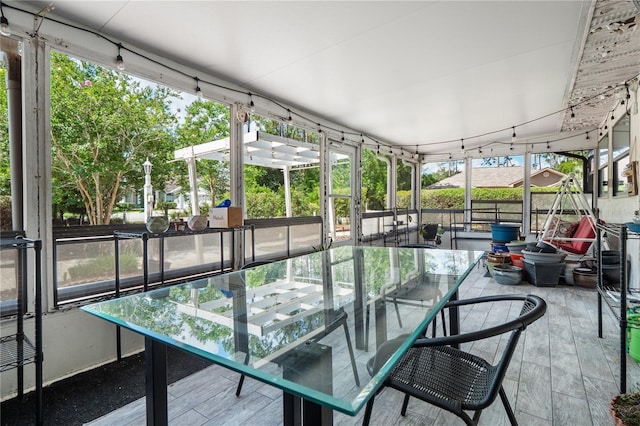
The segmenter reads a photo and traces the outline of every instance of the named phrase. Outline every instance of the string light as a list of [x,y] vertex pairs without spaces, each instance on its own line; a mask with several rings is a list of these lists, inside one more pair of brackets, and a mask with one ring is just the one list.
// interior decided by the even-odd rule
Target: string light
[[464,139],[461,139],[461,149],[463,152],[465,148],[464,145]]
[[511,143],[510,146],[510,151],[513,151],[513,143]]
[[378,145],[377,148],[377,154],[379,157],[380,153],[380,145]]
[[586,140],[589,140],[590,139],[588,130],[586,133]]
[[621,100],[621,105],[625,105],[625,100],[629,100],[630,98],[630,94],[628,84],[629,83],[625,82],[625,88],[626,92],[625,99]]
[[512,142],[515,142],[516,138],[516,135],[515,126],[512,126],[513,133],[512,134]]
[[9,36],[11,35],[11,31],[8,20],[7,19],[4,15],[3,9],[2,6],[2,2],[0,2],[0,34],[4,35],[5,36]]
[[288,122],[292,122],[293,118],[292,120],[292,117],[290,109],[287,109],[288,115],[287,120]]
[[196,96],[201,97],[203,97],[203,94],[201,89],[199,85],[199,81],[198,77],[194,77],[194,79],[196,83],[195,92]]
[[575,118],[575,114],[573,108],[574,107],[570,107],[571,111],[571,118]]
[[546,146],[547,150],[550,149],[550,144],[548,140],[546,143]]
[[599,135],[600,137],[604,135],[603,134],[602,129],[599,129]]
[[[196,80],[196,94],[202,97],[202,92],[198,84],[198,78],[189,76],[186,72],[179,70],[141,53],[128,49],[126,50],[150,62]],[[92,30],[84,28],[79,28],[64,22],[51,18],[51,21],[89,33],[102,38],[118,47],[120,52],[121,44],[115,42],[104,35]],[[576,104],[569,107],[572,118],[575,116],[573,108],[597,98],[603,97],[607,93],[619,89],[619,86],[608,88],[588,98],[585,98]],[[2,6],[4,2],[0,1],[0,32],[4,35],[10,35],[11,31],[8,21],[4,15]],[[207,82],[209,84],[225,90],[251,96],[251,94],[243,90],[225,86],[217,83]],[[521,124],[522,125],[526,124],[546,118],[551,115],[567,111],[567,107],[562,109],[533,119]],[[631,97],[628,91],[628,82],[632,85],[632,91],[637,84],[635,80],[637,75],[624,83],[627,88],[627,100]],[[501,132],[507,129],[502,129],[480,134],[469,137],[471,138],[477,138]],[[419,146],[434,145],[441,144],[447,142],[454,142],[454,140],[448,140],[422,144]],[[11,8],[36,17],[38,15],[11,5]],[[265,97],[265,99],[284,109],[285,107],[272,98]],[[632,114],[637,113],[637,102],[630,102],[632,106],[631,111]],[[298,114],[304,121],[313,122],[310,118]],[[516,138],[515,126],[512,126],[513,133],[512,140]],[[361,138],[363,145],[365,142],[364,137],[361,133]],[[375,139],[368,136],[372,141],[377,142]],[[328,128],[336,131],[340,130],[329,127]],[[324,132],[319,127],[319,133]],[[462,142],[462,148],[464,151],[464,142]],[[612,111],[612,121],[614,116]],[[356,135],[359,133],[349,133]]]
[[255,106],[254,102],[252,98],[252,94],[250,92],[249,95],[250,99],[249,108],[252,113],[255,112]]
[[342,131],[342,135],[341,140],[343,143],[345,140],[344,131]]
[[118,70],[123,71],[125,70],[125,66],[123,61],[123,57],[121,55],[121,51],[122,45],[120,44],[118,44],[118,53],[116,59],[116,66]]
[[615,119],[613,111],[612,110],[611,117],[612,122],[614,119]]

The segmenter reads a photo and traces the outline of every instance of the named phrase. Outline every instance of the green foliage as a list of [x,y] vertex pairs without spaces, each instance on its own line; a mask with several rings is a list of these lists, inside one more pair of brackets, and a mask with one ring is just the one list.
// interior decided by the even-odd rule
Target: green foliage
[[0,230],[12,230],[12,216],[11,197],[4,195],[0,195]]
[[[198,99],[187,106],[185,119],[176,129],[177,148],[181,148],[222,139],[229,136],[230,120],[228,107],[222,104],[202,99]],[[214,160],[196,161],[196,171],[198,175],[200,188],[205,190],[209,194],[213,204],[215,205],[224,200],[230,191],[229,186],[230,177],[229,162]],[[182,188],[189,188],[188,173],[186,162],[174,163],[174,171],[177,182]]]
[[422,193],[421,202],[422,208],[437,209],[460,209],[464,208],[464,188],[445,188],[447,189],[427,190],[423,190]]
[[[435,209],[460,209],[464,208],[464,188],[445,188],[447,189],[425,190],[422,191],[422,208]],[[523,194],[523,188],[472,188],[471,192],[473,200],[522,200]],[[403,196],[410,196],[410,193],[403,193]],[[551,193],[557,190],[552,188]]]
[[362,149],[362,192],[363,204],[366,210],[383,210],[386,208],[387,170],[387,164],[377,158],[376,152],[368,149]]
[[471,195],[473,200],[516,200],[520,201],[523,197],[523,187],[517,188],[471,188]]
[[396,196],[397,207],[410,207],[411,205],[411,191],[409,190],[404,190],[400,191],[397,191]]
[[145,85],[129,76],[54,52],[51,56],[51,118],[53,201],[60,210],[69,210],[69,199],[76,205],[79,194],[91,224],[108,224],[116,202],[126,190],[135,190],[142,187],[144,176],[142,164],[148,157],[153,164],[152,182],[155,187],[163,187],[171,167],[167,161],[172,158],[174,146],[172,129],[175,124],[175,119],[169,108],[171,99],[177,97],[177,93],[165,87]]
[[156,208],[161,210],[170,209],[174,209],[178,206],[177,205],[175,202],[171,201],[158,201],[156,204]]
[[285,216],[284,203],[282,199],[281,201],[273,191],[266,191],[262,192],[247,193],[246,195],[247,217],[252,219],[255,218],[264,218],[281,217]]

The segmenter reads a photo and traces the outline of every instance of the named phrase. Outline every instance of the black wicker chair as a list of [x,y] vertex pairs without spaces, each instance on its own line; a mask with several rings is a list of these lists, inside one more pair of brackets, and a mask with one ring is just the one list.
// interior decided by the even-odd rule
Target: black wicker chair
[[[483,409],[489,407],[499,394],[512,426],[518,424],[502,385],[503,380],[521,334],[527,326],[543,316],[546,310],[546,304],[543,299],[532,295],[498,295],[449,302],[445,307],[449,308],[482,303],[505,302],[524,302],[519,317],[502,324],[485,329],[457,335],[426,339],[418,339],[392,371],[384,385],[406,393],[400,414],[406,415],[407,406],[411,396],[415,397],[451,412],[462,418],[467,425],[477,425]],[[482,358],[450,346],[481,340],[509,333],[509,339],[497,364],[493,365]],[[394,351],[394,341],[390,341],[386,347],[381,346],[377,354],[368,364],[370,374],[375,374]],[[375,396],[368,402],[365,412],[363,424],[368,426]],[[464,411],[473,411],[472,417]]]

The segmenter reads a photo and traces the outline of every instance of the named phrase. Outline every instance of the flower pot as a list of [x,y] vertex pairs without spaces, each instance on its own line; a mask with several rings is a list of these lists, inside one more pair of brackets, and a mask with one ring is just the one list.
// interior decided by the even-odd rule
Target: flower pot
[[610,413],[615,425],[624,426],[637,425],[640,414],[640,394],[634,391],[633,393],[619,394],[615,396],[611,399],[609,407],[610,409]]
[[507,264],[498,264],[494,265],[493,272],[495,281],[499,284],[508,285],[515,285],[519,284],[522,280],[522,270],[520,267],[514,266]]

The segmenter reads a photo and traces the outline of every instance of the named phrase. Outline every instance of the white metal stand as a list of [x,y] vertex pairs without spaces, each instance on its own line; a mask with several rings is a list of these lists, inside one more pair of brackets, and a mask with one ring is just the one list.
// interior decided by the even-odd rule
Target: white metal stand
[[[562,183],[557,192],[552,206],[549,210],[544,224],[542,232],[539,236],[539,240],[543,240],[553,245],[564,241],[568,242],[573,241],[595,241],[597,219],[596,219],[580,185],[576,179],[575,175],[571,172]],[[558,231],[563,215],[578,217],[588,216],[591,219],[590,224],[593,230],[594,238],[582,238],[558,237]],[[554,220],[557,216],[558,220]]]

